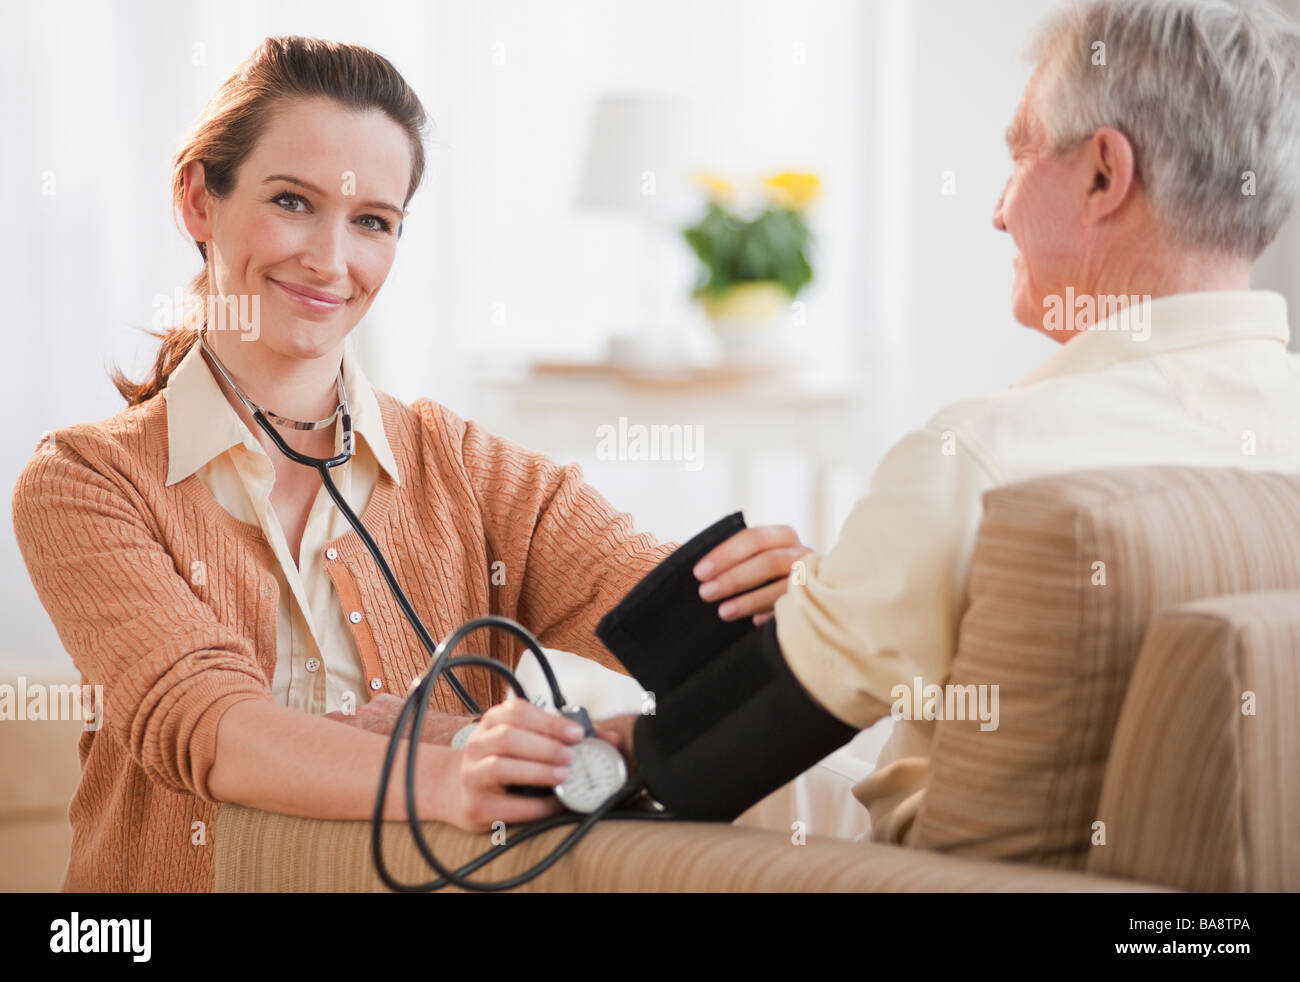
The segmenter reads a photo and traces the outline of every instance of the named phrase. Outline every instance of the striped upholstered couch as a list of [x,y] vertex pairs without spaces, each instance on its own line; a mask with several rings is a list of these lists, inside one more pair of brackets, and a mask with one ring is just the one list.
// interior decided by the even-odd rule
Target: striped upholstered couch
[[[999,685],[999,727],[983,732],[977,722],[940,721],[925,796],[910,847],[819,838],[794,846],[790,834],[695,823],[606,823],[526,890],[604,890],[1300,890],[1300,509],[1300,477],[1235,470],[1143,468],[1062,475],[998,489],[987,496],[951,683]],[[218,890],[381,890],[369,858],[369,823],[312,821],[225,805],[215,829]],[[400,825],[384,829],[389,868],[408,883],[431,875]],[[443,861],[466,860],[487,848],[488,838],[429,823],[425,833]],[[487,870],[495,880],[533,863],[564,833],[551,832],[521,846]]]

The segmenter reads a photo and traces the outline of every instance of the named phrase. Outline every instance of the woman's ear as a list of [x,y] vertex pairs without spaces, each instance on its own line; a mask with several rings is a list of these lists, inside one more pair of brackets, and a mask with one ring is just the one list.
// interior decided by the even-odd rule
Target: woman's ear
[[1090,174],[1090,185],[1084,204],[1084,225],[1089,226],[1099,224],[1119,210],[1136,186],[1137,182],[1135,153],[1131,142],[1123,132],[1110,126],[1096,131],[1087,143],[1085,158]]
[[213,198],[206,188],[204,167],[201,161],[193,160],[185,166],[183,177],[182,215],[187,231],[200,247],[200,252],[207,256],[202,244],[211,239],[212,219],[211,213]]

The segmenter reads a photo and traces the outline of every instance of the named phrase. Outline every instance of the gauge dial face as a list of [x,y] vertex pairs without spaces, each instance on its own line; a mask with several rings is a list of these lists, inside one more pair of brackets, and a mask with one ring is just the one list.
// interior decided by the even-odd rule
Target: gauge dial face
[[611,744],[594,737],[589,737],[572,747],[575,755],[569,765],[569,778],[554,789],[560,801],[572,811],[589,814],[606,802],[627,781],[627,769],[621,752]]

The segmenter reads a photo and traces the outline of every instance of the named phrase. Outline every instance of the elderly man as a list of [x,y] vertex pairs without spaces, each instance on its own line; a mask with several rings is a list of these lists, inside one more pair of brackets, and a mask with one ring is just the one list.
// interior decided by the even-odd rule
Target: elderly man
[[[830,552],[806,559],[806,576],[775,605],[775,618],[733,644],[697,685],[686,683],[661,698],[657,716],[617,719],[653,791],[670,809],[688,817],[728,818],[892,710],[894,686],[944,682],[954,656],[984,492],[1001,485],[1074,469],[1160,464],[1300,471],[1300,359],[1288,354],[1287,308],[1281,295],[1250,290],[1251,265],[1277,233],[1300,189],[1300,33],[1267,6],[1193,0],[1092,0],[1053,19],[1032,51],[1037,65],[1006,137],[1015,167],[994,209],[993,225],[1016,242],[1014,309],[1016,319],[1062,343],[1053,355],[1009,391],[949,406],[889,450]],[[873,774],[853,789],[872,815],[872,838],[906,844],[924,792],[934,722],[898,721]],[[705,581],[730,548],[723,543],[704,556],[693,572]]]

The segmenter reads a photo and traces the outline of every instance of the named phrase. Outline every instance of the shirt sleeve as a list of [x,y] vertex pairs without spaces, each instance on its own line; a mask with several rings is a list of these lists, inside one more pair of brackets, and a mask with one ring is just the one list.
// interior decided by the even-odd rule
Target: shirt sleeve
[[101,727],[95,738],[115,740],[152,779],[170,790],[215,801],[206,785],[214,760],[218,724],[226,708],[246,699],[271,697],[251,643],[220,622],[212,609],[197,598],[133,499],[129,483],[102,462],[98,468],[71,447],[59,431],[52,442],[42,444],[17,479],[12,505],[15,535],[35,589],[85,684],[103,686]]
[[779,643],[793,673],[821,706],[844,722],[862,729],[888,713],[896,684],[910,688],[919,676],[926,684],[944,682],[955,653],[958,626],[965,607],[970,558],[981,517],[983,493],[996,484],[975,447],[956,430],[935,422],[901,440],[886,454],[873,477],[869,493],[855,505],[835,545],[827,553],[808,557],[775,607]]
[[578,464],[560,465],[540,453],[489,433],[472,421],[464,422],[463,453],[483,518],[490,554],[502,563],[500,578],[515,588],[503,594],[513,600],[514,616],[533,632],[544,646],[573,652],[626,675],[626,670],[595,635],[595,625],[642,578],[677,547],[675,543],[659,543],[654,535],[636,530],[631,516],[619,511],[585,481]]

